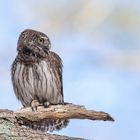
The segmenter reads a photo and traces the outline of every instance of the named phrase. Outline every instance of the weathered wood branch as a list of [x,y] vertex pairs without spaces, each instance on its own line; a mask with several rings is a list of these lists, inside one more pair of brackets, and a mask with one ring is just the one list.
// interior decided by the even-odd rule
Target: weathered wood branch
[[30,109],[32,108],[25,108],[15,112],[8,110],[0,110],[0,140],[11,138],[23,139],[34,140],[34,139],[41,140],[85,140],[81,138],[75,138],[64,136],[54,135],[37,131],[31,129],[26,127],[22,127],[21,125],[24,125],[30,123],[38,123],[45,120],[52,119],[56,119],[54,120],[61,119],[82,119],[97,120],[110,121],[114,121],[114,120],[108,113],[95,111],[93,110],[88,110],[83,106],[76,105],[72,104],[68,104],[64,105],[55,105],[51,106],[48,108],[44,108],[41,106],[39,107],[37,112],[34,112]]

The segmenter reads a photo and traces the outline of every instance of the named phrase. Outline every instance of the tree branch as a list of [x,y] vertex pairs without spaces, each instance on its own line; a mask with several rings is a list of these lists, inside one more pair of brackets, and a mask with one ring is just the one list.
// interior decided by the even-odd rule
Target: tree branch
[[45,108],[41,106],[39,107],[37,112],[34,112],[30,109],[32,108],[24,108],[18,111],[12,112],[14,111],[6,110],[0,110],[0,139],[7,137],[14,138],[18,137],[20,139],[21,137],[21,139],[25,138],[31,140],[29,139],[33,139],[44,140],[42,139],[49,140],[85,140],[80,138],[75,138],[64,136],[54,135],[37,131],[31,129],[26,127],[22,127],[21,125],[25,125],[29,123],[39,123],[42,121],[50,119],[56,119],[54,120],[61,119],[82,119],[97,120],[110,121],[114,121],[114,120],[108,113],[95,111],[93,110],[88,110],[83,106],[76,105],[72,104],[67,104],[65,105],[53,105],[48,108]]

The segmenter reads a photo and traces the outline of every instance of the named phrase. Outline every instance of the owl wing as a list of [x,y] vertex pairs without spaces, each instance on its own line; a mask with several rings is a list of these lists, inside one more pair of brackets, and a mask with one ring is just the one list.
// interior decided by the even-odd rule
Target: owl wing
[[59,57],[60,56],[55,53],[51,51],[49,52],[50,54],[51,62],[58,75],[59,81],[60,79],[61,87],[61,92],[63,98],[63,83],[62,70],[63,66],[61,58]]

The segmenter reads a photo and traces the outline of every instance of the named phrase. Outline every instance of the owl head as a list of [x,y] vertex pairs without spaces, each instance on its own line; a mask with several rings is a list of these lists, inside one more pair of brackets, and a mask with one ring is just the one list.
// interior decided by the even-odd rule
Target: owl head
[[50,49],[51,45],[50,41],[48,37],[48,36],[41,32],[34,30],[31,29],[27,29],[23,31],[20,35],[18,41],[17,50],[20,54],[21,53],[28,55],[41,56],[39,57],[43,56],[42,57],[46,55],[44,54],[47,54]]

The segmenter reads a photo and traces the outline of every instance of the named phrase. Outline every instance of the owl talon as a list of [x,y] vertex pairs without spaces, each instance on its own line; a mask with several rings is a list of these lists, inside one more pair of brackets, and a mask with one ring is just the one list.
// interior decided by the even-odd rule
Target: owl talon
[[32,111],[36,112],[37,111],[37,107],[41,104],[36,100],[32,100],[31,105],[31,107]]
[[50,103],[47,101],[43,103],[44,107],[49,107]]

